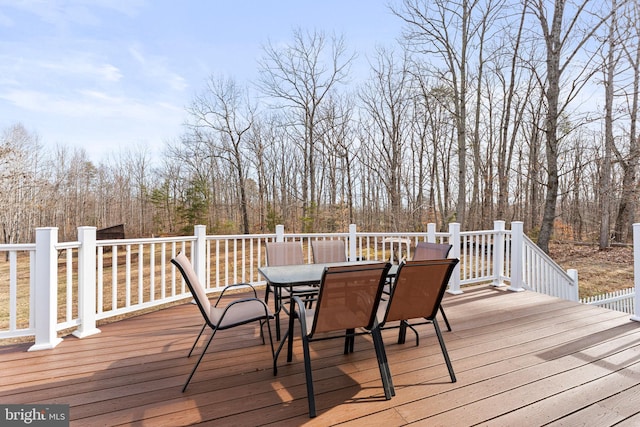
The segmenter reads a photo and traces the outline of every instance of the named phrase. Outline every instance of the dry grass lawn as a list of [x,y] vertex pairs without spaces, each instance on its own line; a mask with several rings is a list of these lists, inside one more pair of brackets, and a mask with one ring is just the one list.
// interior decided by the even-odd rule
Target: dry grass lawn
[[620,289],[626,289],[634,286],[633,258],[633,250],[631,246],[620,247],[616,246],[601,252],[596,245],[568,243],[564,244],[556,243],[550,246],[550,256],[564,269],[576,269],[578,273],[578,278],[581,298],[605,293]]

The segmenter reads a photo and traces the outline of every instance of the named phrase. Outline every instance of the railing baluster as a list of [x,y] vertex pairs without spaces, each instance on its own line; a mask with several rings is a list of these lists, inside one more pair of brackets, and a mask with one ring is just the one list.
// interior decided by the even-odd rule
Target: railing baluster
[[132,287],[131,278],[131,245],[127,244],[129,245],[125,245],[125,307],[131,307],[131,285]]
[[151,302],[155,301],[155,271],[156,267],[155,262],[155,243],[151,243],[150,247],[149,264],[149,281],[150,279],[149,288],[149,301]]
[[[172,267],[171,270],[172,274],[171,275],[171,284],[173,291],[174,296],[176,293],[176,276],[177,272],[175,268]],[[171,254],[172,260],[177,255],[176,248],[176,243],[172,241],[171,248]],[[184,285],[183,283],[180,294],[184,294]]]
[[73,251],[70,247],[65,250],[66,266],[66,311],[65,322],[70,322],[73,318],[73,295],[74,297],[73,288]]
[[138,304],[142,304],[144,301],[144,248],[143,244],[139,244],[138,247]]
[[18,305],[17,302],[18,287],[17,262],[17,251],[9,251],[9,325],[9,331],[12,332],[17,330]]
[[97,250],[97,309],[97,313],[102,313],[104,306],[104,279],[103,252],[103,247],[98,247]]
[[118,246],[113,244],[112,249],[112,282],[111,286],[112,294],[112,304],[111,309],[115,311],[118,307],[118,302],[117,304],[118,296],[117,294],[118,290],[118,257],[117,255],[118,251]]
[[160,271],[161,279],[160,277],[161,287],[161,299],[165,300],[166,296],[166,243],[162,242],[161,245],[161,266]]

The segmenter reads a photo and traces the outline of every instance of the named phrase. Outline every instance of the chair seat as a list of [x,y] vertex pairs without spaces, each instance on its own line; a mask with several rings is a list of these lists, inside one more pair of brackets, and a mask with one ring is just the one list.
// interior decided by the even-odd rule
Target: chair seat
[[[210,319],[213,324],[218,326],[216,328],[221,330],[248,323],[260,320],[265,318],[265,307],[260,301],[253,299],[249,299],[245,300],[241,300],[234,303],[233,311],[228,309],[225,315],[225,308],[211,306]],[[271,319],[273,315],[269,309],[268,314]]]
[[312,295],[317,294],[319,290],[319,286],[307,285],[297,286],[293,287],[293,293],[289,291],[289,289],[283,286],[280,291],[282,298],[287,298],[292,295]]

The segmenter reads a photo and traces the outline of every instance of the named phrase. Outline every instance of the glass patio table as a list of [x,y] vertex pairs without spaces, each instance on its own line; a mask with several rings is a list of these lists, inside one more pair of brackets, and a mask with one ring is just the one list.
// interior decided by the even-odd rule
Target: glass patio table
[[[362,265],[379,263],[382,261],[356,261],[354,262],[322,263],[315,264],[302,264],[282,266],[267,266],[259,267],[258,270],[268,283],[279,294],[282,288],[288,288],[290,295],[293,295],[295,286],[314,284],[320,284],[325,268],[334,266],[355,265]],[[290,298],[289,321],[289,325],[283,337],[278,352],[281,348],[288,337],[288,344],[287,361],[291,363],[293,350],[293,346],[294,310],[294,303],[293,298]],[[399,267],[394,263],[388,271],[387,277],[391,278],[395,276]],[[276,304],[276,311],[281,310],[281,305]]]

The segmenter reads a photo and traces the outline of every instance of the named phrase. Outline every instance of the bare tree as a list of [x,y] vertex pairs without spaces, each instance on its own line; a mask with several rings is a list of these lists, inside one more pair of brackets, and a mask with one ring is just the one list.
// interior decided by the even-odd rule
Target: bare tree
[[525,230],[530,231],[538,230],[542,213],[543,185],[544,181],[543,176],[544,172],[543,157],[543,133],[544,111],[543,113],[544,100],[542,96],[538,96],[534,93],[525,99],[525,118],[522,128],[523,140],[519,147],[518,176],[522,180],[521,191],[523,204],[521,208],[525,224]]
[[612,198],[611,189],[611,180],[612,158],[614,143],[614,134],[613,130],[614,118],[613,105],[614,107],[614,74],[620,56],[616,52],[616,45],[619,41],[617,38],[617,28],[616,0],[611,0],[611,7],[612,11],[609,24],[609,32],[606,43],[607,53],[604,62],[604,77],[603,81],[605,89],[605,134],[604,155],[602,164],[600,186],[600,213],[601,217],[599,239],[599,249],[602,250],[610,247],[611,202]]
[[615,223],[615,240],[621,242],[627,241],[630,235],[637,205],[637,173],[640,160],[640,141],[637,134],[637,121],[639,108],[640,88],[640,4],[636,2],[628,2],[629,7],[625,10],[624,17],[626,22],[625,29],[626,34],[622,37],[621,46],[630,69],[631,89],[626,97],[627,104],[625,109],[628,113],[629,130],[627,138],[628,144],[628,152],[626,156],[616,149],[616,157],[622,168],[623,172],[622,192]]
[[32,230],[34,224],[33,220],[34,214],[37,209],[37,198],[34,193],[38,191],[37,172],[36,168],[40,150],[38,137],[30,132],[21,124],[16,124],[5,130],[0,139],[0,207],[0,229],[3,243],[19,243],[31,237],[28,233]]
[[432,72],[442,83],[448,85],[453,99],[453,116],[457,130],[458,189],[456,212],[456,220],[464,225],[466,212],[467,182],[467,113],[469,98],[469,56],[472,40],[483,20],[474,21],[474,11],[480,0],[462,0],[458,1],[446,0],[427,1],[423,0],[403,0],[402,9],[392,9],[394,13],[407,24],[403,35],[408,44],[408,48],[424,55],[433,55],[437,58],[436,65],[432,67]]
[[154,170],[155,184],[151,190],[149,198],[154,208],[153,219],[153,234],[172,234],[177,232],[178,220],[177,216],[178,212],[178,207],[179,195],[184,192],[183,187],[185,183],[183,179],[184,171],[183,163],[166,152],[162,157],[162,163]]
[[[454,214],[451,194],[455,194],[454,189],[456,185],[452,170],[455,166],[454,162],[455,142],[455,127],[453,123],[450,90],[446,87],[439,86],[433,83],[429,77],[416,71],[413,79],[417,92],[414,98],[413,138],[412,143],[413,166],[417,168],[415,185],[419,187],[414,208],[418,211],[421,224],[424,220],[437,223],[440,230],[444,231]],[[423,196],[422,192],[426,185],[428,189],[427,194]],[[423,220],[423,209],[426,216]]]
[[[489,97],[492,93],[486,81],[493,80],[485,75],[489,71],[488,62],[500,53],[502,43],[489,43],[502,35],[504,38],[504,29],[497,25],[503,14],[507,1],[499,0],[486,0],[482,2],[471,2],[469,6],[469,42],[476,48],[472,50],[476,56],[471,83],[475,82],[475,101],[473,107],[474,113],[473,120],[470,126],[472,131],[470,140],[473,158],[471,202],[467,223],[469,227],[475,228],[484,226],[482,209],[492,210],[492,185],[493,173],[489,171],[493,168],[493,131],[486,132],[487,136],[483,139],[481,135],[481,130],[493,126],[492,120],[481,117],[484,110],[488,114],[492,114],[494,102]],[[483,141],[487,152],[482,153]],[[481,191],[484,184],[485,192]]]
[[390,224],[393,230],[397,231],[401,225],[400,219],[404,217],[402,202],[401,180],[403,168],[406,164],[406,153],[410,140],[409,135],[410,127],[409,123],[411,103],[410,75],[408,71],[407,58],[403,57],[398,62],[392,53],[379,47],[377,61],[373,67],[371,79],[365,84],[360,94],[360,99],[363,105],[363,117],[367,117],[369,125],[364,128],[368,130],[366,141],[367,153],[373,158],[379,161],[372,164],[374,172],[378,175],[386,190],[390,206],[388,211],[391,219]]
[[326,199],[322,199],[318,195],[317,206],[325,201],[329,210],[326,221],[326,229],[332,229],[338,227],[344,228],[354,221],[354,211],[352,165],[354,156],[353,149],[353,143],[355,139],[353,126],[354,106],[353,96],[348,95],[332,95],[322,110],[322,114],[325,119],[321,123],[321,149],[321,159],[320,163],[322,171],[318,178],[327,181],[326,185],[320,188],[326,188]]
[[[497,163],[498,193],[496,218],[506,218],[509,201],[509,179],[516,141],[521,132],[521,126],[526,106],[526,100],[533,92],[533,79],[518,79],[520,73],[524,71],[524,67],[519,66],[518,59],[521,55],[522,35],[526,14],[523,7],[512,43],[507,43],[510,52],[508,57],[508,75],[503,75],[501,64],[496,64],[496,75],[501,84],[503,98],[500,119],[500,133],[497,152]],[[517,83],[524,81],[529,83],[522,86]]]
[[268,143],[268,129],[265,123],[257,118],[253,125],[247,140],[247,145],[249,149],[253,154],[250,159],[256,172],[258,199],[258,225],[260,233],[266,231],[266,215],[268,195],[267,166],[266,154]]
[[196,96],[189,109],[193,121],[192,125],[197,137],[207,140],[212,149],[209,154],[227,162],[235,173],[237,189],[240,193],[240,208],[242,219],[242,229],[244,233],[250,233],[246,185],[246,152],[245,136],[249,132],[254,121],[254,113],[243,93],[234,80],[210,77],[205,90],[200,95]]
[[124,154],[124,163],[129,170],[129,173],[132,178],[132,188],[137,207],[136,210],[140,215],[132,215],[131,219],[136,222],[136,227],[135,231],[136,235],[143,236],[147,236],[151,225],[148,221],[151,216],[149,213],[149,199],[151,187],[152,174],[151,165],[151,155],[147,146],[139,145],[126,150]]
[[283,47],[275,46],[269,42],[264,49],[265,54],[259,64],[260,70],[259,85],[264,94],[289,107],[294,115],[291,119],[293,124],[300,129],[301,147],[303,154],[302,188],[301,192],[302,200],[303,218],[315,217],[317,212],[309,206],[316,198],[316,144],[318,140],[318,123],[322,118],[319,114],[320,108],[330,92],[339,84],[346,81],[350,65],[354,56],[347,54],[344,38],[334,37],[328,47],[326,37],[322,32],[305,33],[300,30],[295,30],[293,44]]
[[[595,49],[587,50],[585,45],[594,40],[594,36],[610,15],[603,14],[598,10],[600,3],[594,0],[582,0],[575,4],[567,0],[556,0],[551,4],[544,0],[525,0],[525,6],[539,22],[546,52],[546,72],[543,89],[546,102],[546,115],[544,127],[545,137],[547,177],[543,218],[537,243],[539,247],[548,253],[550,241],[556,216],[556,207],[558,195],[559,170],[558,166],[559,144],[562,137],[559,133],[559,119],[566,113],[571,102],[580,92],[595,72],[594,59],[596,55]],[[583,62],[582,66],[576,66],[580,58]],[[561,93],[561,87],[566,89]],[[565,18],[565,11],[569,13]]]

